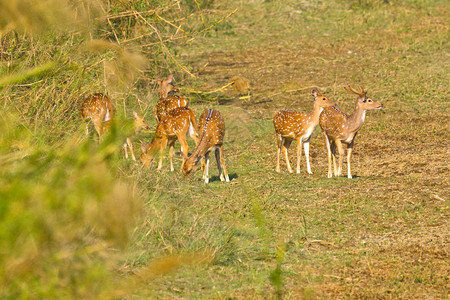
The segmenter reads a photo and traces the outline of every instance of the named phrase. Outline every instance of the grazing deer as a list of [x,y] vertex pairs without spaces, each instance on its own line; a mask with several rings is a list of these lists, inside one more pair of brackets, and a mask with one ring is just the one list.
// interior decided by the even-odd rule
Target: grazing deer
[[[145,121],[144,117],[140,116],[134,111],[133,110],[133,114],[134,120],[133,121],[134,133],[137,134],[141,129],[145,129],[147,130],[149,129],[149,125]],[[131,140],[131,138],[127,137],[126,141],[123,145],[124,150],[125,154],[125,158],[128,159],[128,153],[127,148],[131,149],[130,150],[131,156],[133,161],[136,161]]]
[[160,159],[159,158],[158,170],[162,169],[163,152],[168,145],[169,148],[170,171],[174,171],[173,164],[173,146],[177,139],[180,143],[183,156],[187,158],[188,152],[188,145],[186,141],[186,135],[189,131],[189,134],[197,146],[198,142],[198,134],[196,128],[197,127],[195,115],[193,111],[186,107],[179,107],[172,110],[158,123],[155,134],[151,142],[146,144],[142,145],[142,154],[139,158],[146,168],[148,167],[152,161],[155,153],[159,151]]
[[329,107],[335,104],[316,89],[312,89],[312,94],[314,98],[314,104],[313,111],[309,114],[301,112],[296,112],[288,110],[283,110],[279,111],[274,115],[273,122],[277,136],[277,155],[276,172],[280,172],[280,153],[283,152],[289,173],[293,173],[288,156],[288,150],[292,141],[296,139],[297,145],[297,167],[296,172],[300,174],[300,164],[302,149],[302,143],[304,147],[308,174],[312,174],[309,159],[309,143],[315,128],[318,124],[320,114],[325,107]]
[[[84,101],[81,107],[80,116],[84,119],[90,119],[92,122],[97,133],[99,137],[99,142],[101,139],[103,134],[109,129],[110,123],[114,116],[114,112],[112,103],[109,97],[101,93],[97,93],[87,97]],[[86,134],[89,134],[88,123],[86,129]]]
[[158,84],[160,88],[160,97],[155,107],[155,117],[158,123],[166,116],[168,112],[178,107],[187,107],[188,105],[186,97],[181,97],[177,95],[169,96],[169,93],[175,93],[179,90],[172,85],[173,79],[173,75],[171,74],[165,79],[158,79]]
[[[223,152],[223,141],[225,133],[225,124],[223,119],[218,110],[212,109],[206,109],[200,117],[199,124],[200,139],[192,155],[183,161],[182,171],[185,176],[188,176],[196,170],[196,166],[203,156],[205,159],[205,163],[203,177],[206,183],[210,182],[208,173],[209,169],[209,152],[214,149],[219,173],[220,180],[229,182],[229,178],[226,169]],[[223,167],[223,173],[222,170],[222,165]]]
[[[336,176],[342,176],[342,168],[344,151],[342,143],[347,144],[347,158],[348,172],[347,177],[352,179],[350,163],[354,140],[358,132],[364,123],[366,112],[367,110],[381,109],[383,105],[379,102],[373,100],[367,97],[367,93],[362,86],[359,91],[356,91],[348,85],[344,88],[348,91],[358,95],[355,109],[351,116],[345,113],[336,106],[325,108],[320,117],[320,125],[322,129],[327,150],[328,158],[328,178],[332,178],[331,161],[331,156],[333,156],[334,174]],[[336,169],[336,147],[339,154],[339,167]]]

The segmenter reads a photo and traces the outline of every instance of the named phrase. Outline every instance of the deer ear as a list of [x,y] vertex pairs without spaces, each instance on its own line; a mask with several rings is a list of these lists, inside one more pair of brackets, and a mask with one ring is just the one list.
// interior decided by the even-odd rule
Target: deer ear
[[318,94],[318,91],[315,87],[311,92],[311,93],[314,98],[316,98]]
[[167,77],[166,81],[167,79],[167,83],[171,83],[173,80],[173,74],[171,74]]
[[138,117],[138,116],[137,112],[133,111],[133,116],[136,120]]

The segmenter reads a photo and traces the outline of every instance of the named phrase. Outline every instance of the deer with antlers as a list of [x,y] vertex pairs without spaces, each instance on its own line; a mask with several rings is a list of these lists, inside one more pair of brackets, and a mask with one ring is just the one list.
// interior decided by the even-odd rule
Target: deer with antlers
[[[334,174],[336,176],[342,176],[342,171],[343,157],[344,153],[343,144],[347,144],[347,162],[348,170],[347,177],[352,179],[350,161],[355,138],[358,132],[361,128],[365,119],[366,111],[370,110],[381,109],[383,105],[379,102],[375,101],[367,97],[367,90],[366,92],[362,86],[358,92],[349,85],[344,88],[350,92],[358,95],[354,112],[350,116],[342,111],[336,106],[325,108],[320,117],[320,125],[322,129],[327,150],[328,160],[328,178],[332,177],[331,161],[333,158]],[[339,164],[338,169],[336,166],[336,147],[339,155]]]
[[[199,142],[191,156],[183,161],[182,170],[183,173],[186,177],[194,173],[197,165],[203,156],[205,159],[205,165],[203,168],[203,178],[206,184],[209,182],[209,155],[210,151],[215,150],[215,154],[219,173],[219,177],[221,181],[230,182],[226,168],[223,152],[223,141],[225,133],[225,124],[223,119],[218,110],[212,109],[206,109],[200,117],[198,130],[200,134]],[[223,166],[223,172],[221,171]]]
[[283,151],[289,173],[293,173],[288,156],[288,150],[292,141],[296,139],[297,145],[297,167],[296,172],[300,174],[300,163],[303,145],[305,153],[308,174],[312,174],[309,158],[309,145],[313,132],[319,121],[319,116],[323,109],[334,105],[334,103],[316,89],[312,89],[312,94],[314,101],[313,111],[309,114],[301,112],[296,112],[289,110],[283,110],[279,111],[274,115],[273,122],[277,136],[277,155],[276,172],[280,172],[280,155]]
[[[134,111],[133,112],[133,124],[134,132],[135,134],[139,133],[139,131],[143,129],[148,130],[150,129],[149,125],[145,121],[144,117],[140,116]],[[130,151],[130,153],[133,161],[137,161],[136,160],[133,149],[132,142],[130,137],[128,137],[123,145],[123,146],[125,154],[125,158],[127,159],[129,158],[128,153],[128,148]]]
[[158,83],[160,90],[160,97],[155,107],[155,117],[158,123],[166,116],[168,112],[178,107],[187,107],[188,103],[186,98],[176,95],[170,95],[179,91],[173,84],[173,74],[171,74],[165,79],[158,79]]
[[178,140],[180,143],[183,157],[186,158],[188,154],[188,145],[186,141],[186,135],[189,131],[189,134],[197,146],[198,142],[198,134],[196,128],[197,127],[195,115],[193,111],[186,107],[179,107],[172,110],[158,123],[155,134],[151,142],[141,146],[143,154],[139,158],[146,168],[148,167],[152,161],[157,151],[159,151],[160,159],[159,158],[158,170],[162,169],[163,152],[168,145],[169,148],[170,171],[174,171],[173,162],[173,149],[174,143]]
[[[87,97],[86,97],[82,104],[80,111],[80,116],[84,119],[91,120],[98,135],[100,141],[104,133],[109,129],[110,123],[114,116],[114,111],[112,103],[109,97],[101,93],[96,93]],[[89,124],[87,124],[86,129],[86,134],[89,135]]]

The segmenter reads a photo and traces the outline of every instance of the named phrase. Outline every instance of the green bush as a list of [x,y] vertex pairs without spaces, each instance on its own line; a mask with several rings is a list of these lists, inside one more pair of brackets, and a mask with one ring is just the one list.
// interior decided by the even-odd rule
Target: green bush
[[[99,295],[110,287],[111,272],[120,256],[120,250],[126,247],[141,207],[141,201],[133,193],[128,182],[116,179],[106,157],[109,151],[101,151],[90,141],[79,143],[76,138],[69,138],[58,147],[35,144],[28,128],[19,124],[18,119],[3,112],[0,116],[1,137],[0,142],[0,225],[2,229],[0,233],[0,283],[2,296],[14,298],[58,298],[77,295],[82,297]],[[105,150],[109,145],[102,145]]]

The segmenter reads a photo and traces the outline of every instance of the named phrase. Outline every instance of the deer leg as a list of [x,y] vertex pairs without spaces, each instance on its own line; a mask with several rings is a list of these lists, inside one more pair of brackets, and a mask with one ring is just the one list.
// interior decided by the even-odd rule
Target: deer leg
[[188,157],[188,151],[189,147],[187,142],[185,138],[182,137],[184,136],[179,136],[178,139],[181,145],[181,150],[183,158],[183,163]]
[[148,168],[149,167],[151,162],[152,162],[152,157],[148,157],[150,156],[148,154],[144,154],[144,159],[143,161],[141,157],[141,161],[143,162],[143,166],[146,168]]
[[198,145],[199,141],[198,133],[197,132],[193,126],[192,123],[190,123],[188,131],[190,136],[194,141],[196,146]]
[[188,157],[188,151],[189,147],[187,142],[185,138],[186,137],[180,136],[177,138],[181,145],[181,152],[185,159],[186,158]]
[[215,151],[215,155],[218,169],[219,173],[219,177],[221,181],[222,181],[226,180],[224,178],[223,172],[222,174],[222,169],[220,159],[220,148],[218,147],[216,147]]
[[157,170],[160,171],[161,171],[162,168],[163,154],[164,151],[167,146],[167,137],[163,137],[161,140],[160,148],[159,153],[159,161]]
[[283,137],[282,139],[281,135],[277,135],[277,155],[276,168],[276,172],[280,173],[280,158],[281,148],[283,141]]
[[[172,172],[174,171],[173,162],[173,158],[174,146],[175,140],[173,140],[168,142],[169,150],[169,155],[170,167],[170,171]],[[182,145],[182,149],[183,151],[183,147]]]
[[225,179],[226,182],[229,182],[230,180],[227,172],[224,158],[223,149],[223,145],[219,147],[220,151],[220,156],[221,164],[223,168],[223,172]]
[[336,145],[339,155],[339,164],[337,172],[337,176],[341,176],[342,174],[342,169],[343,161],[344,151],[342,143],[340,140],[337,140],[335,141]]
[[297,137],[297,167],[296,172],[299,173],[300,173],[300,162],[302,151],[302,139],[301,137]]
[[205,181],[205,183],[209,183],[209,173],[208,175],[209,171],[209,152],[205,153],[205,162],[206,160],[205,167],[203,177],[203,178]]
[[158,164],[157,171],[161,171],[162,167],[163,156],[163,152],[162,151],[164,150],[160,151],[159,161]]
[[348,178],[352,178],[351,171],[351,158],[353,146],[353,141],[348,145],[347,150],[347,165],[348,169],[347,176]]
[[309,153],[309,149],[310,143],[309,145],[309,140],[303,144],[305,153],[307,168],[307,172],[308,174],[312,174],[311,168],[310,165]]
[[[132,143],[130,138],[127,138],[126,143],[128,146],[130,150],[131,156],[133,161],[136,161],[136,158],[134,154]],[[128,156],[127,157],[128,159]]]
[[332,157],[333,168],[334,176],[337,176],[337,172],[336,155],[336,145],[334,141],[332,139],[330,142],[331,155]]
[[126,160],[127,158],[128,160],[128,153],[127,149],[128,147],[127,143],[124,143],[123,146]]
[[327,177],[330,178],[332,177],[332,173],[331,162],[332,158],[331,157],[331,150],[330,141],[328,137],[325,132],[323,133],[325,144],[327,149],[328,167],[328,173]]
[[169,147],[169,155],[170,167],[170,171],[172,172],[174,171],[173,162],[173,144],[170,144]]
[[293,173],[293,171],[290,164],[288,154],[288,148],[290,147],[291,141],[292,140],[288,140],[284,139],[283,138],[282,151],[284,154],[288,170],[289,173]]
[[98,135],[98,141],[100,144],[102,135],[103,130],[102,121],[101,119],[93,119],[93,121],[94,127]]

